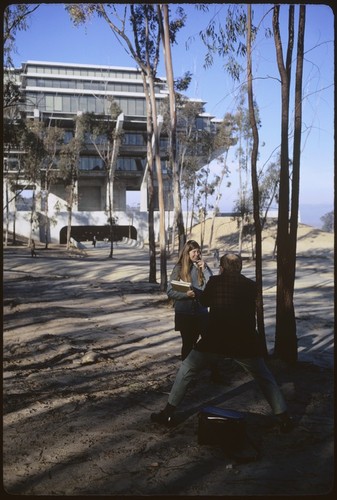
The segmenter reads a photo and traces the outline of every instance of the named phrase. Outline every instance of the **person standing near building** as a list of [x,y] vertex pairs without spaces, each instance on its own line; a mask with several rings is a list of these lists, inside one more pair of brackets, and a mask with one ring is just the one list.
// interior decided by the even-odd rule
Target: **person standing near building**
[[164,425],[172,425],[174,411],[184,398],[188,385],[197,373],[210,364],[225,358],[231,358],[254,378],[270,406],[282,432],[290,432],[295,424],[288,414],[286,402],[274,377],[268,368],[261,354],[256,323],[256,285],[254,281],[241,274],[242,261],[240,256],[230,253],[220,257],[220,275],[210,277],[204,291],[195,290],[201,304],[205,307],[209,306],[210,310],[208,328],[196,345],[182,363],[178,371],[165,408],[160,412],[151,414],[151,420]]
[[31,257],[37,257],[37,254],[35,248],[36,248],[35,246],[35,242],[33,238],[31,241],[30,247],[31,251]]
[[93,238],[92,243],[95,248],[96,246],[96,241],[97,243],[96,235],[94,235]]

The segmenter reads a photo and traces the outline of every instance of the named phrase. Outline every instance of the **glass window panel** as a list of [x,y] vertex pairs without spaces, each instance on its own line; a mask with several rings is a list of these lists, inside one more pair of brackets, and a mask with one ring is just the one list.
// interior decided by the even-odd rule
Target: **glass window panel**
[[95,99],[95,112],[99,114],[103,114],[104,112],[104,102],[100,99]]
[[55,111],[62,111],[62,97],[60,96],[55,96],[54,101]]
[[88,97],[88,106],[87,111],[90,112],[95,112],[96,110],[96,98],[94,97]]
[[79,110],[85,112],[87,108],[88,104],[88,100],[86,96],[80,96],[79,99]]
[[138,116],[144,116],[145,114],[145,100],[137,99],[136,101],[136,105],[135,114]]
[[128,100],[124,98],[118,98],[114,99],[116,100],[123,113],[128,114]]
[[53,97],[52,95],[47,95],[45,96],[46,104],[46,111],[52,111],[54,110],[54,106]]
[[64,112],[69,112],[71,111],[70,104],[70,96],[63,96],[63,100],[62,109]]
[[70,98],[70,102],[71,112],[77,112],[78,110],[78,97],[76,96],[71,96]]
[[128,114],[131,115],[135,115],[136,113],[136,100],[134,99],[129,99],[128,106]]

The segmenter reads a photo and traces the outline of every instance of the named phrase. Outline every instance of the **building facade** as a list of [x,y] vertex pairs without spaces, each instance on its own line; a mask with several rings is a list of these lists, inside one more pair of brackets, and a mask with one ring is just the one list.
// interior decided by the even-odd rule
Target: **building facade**
[[[116,125],[121,133],[113,189],[113,217],[116,222],[116,236],[129,236],[145,242],[148,238],[147,217],[147,159],[146,104],[141,72],[134,68],[33,61],[28,61],[16,70],[22,96],[21,114],[28,119],[42,121],[48,126],[56,126],[64,130],[64,141],[69,142],[75,135],[75,118],[84,113],[91,113],[103,120],[110,115],[111,100],[121,109]],[[32,231],[36,240],[43,241],[47,238],[53,243],[63,243],[64,230],[68,222],[67,195],[63,180],[59,179],[52,184],[48,197],[48,213],[45,217],[43,185],[26,185],[26,180],[22,175],[17,178],[14,191],[22,191],[19,197],[12,191],[14,182],[9,182],[20,170],[20,156],[23,152],[11,150],[4,155],[4,185],[9,211],[9,231],[14,223],[16,233],[28,237]],[[80,152],[75,196],[72,211],[72,226],[92,228],[88,235],[98,227],[108,226],[107,200],[108,192],[106,169],[100,156],[89,139]],[[170,177],[167,170],[168,152],[168,141],[165,134],[161,134],[161,155],[166,213],[166,226],[169,227],[173,219],[171,195],[172,191]],[[157,79],[155,91],[159,114],[167,94],[166,79]],[[197,127],[212,129],[217,121],[211,115],[201,114]],[[155,233],[158,238],[159,222],[156,179],[154,179],[155,191]],[[136,209],[126,205],[129,193],[139,193],[139,203]],[[29,221],[32,201],[29,193],[33,193],[37,216],[32,229]]]

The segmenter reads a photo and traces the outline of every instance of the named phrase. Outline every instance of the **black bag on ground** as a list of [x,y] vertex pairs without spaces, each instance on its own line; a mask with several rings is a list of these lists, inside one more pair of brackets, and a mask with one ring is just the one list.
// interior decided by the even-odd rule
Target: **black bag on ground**
[[220,408],[211,406],[208,406],[201,409],[198,415],[198,444],[203,445],[221,446],[227,453],[232,453],[241,449],[244,444],[246,433],[246,422],[243,414],[233,410]]

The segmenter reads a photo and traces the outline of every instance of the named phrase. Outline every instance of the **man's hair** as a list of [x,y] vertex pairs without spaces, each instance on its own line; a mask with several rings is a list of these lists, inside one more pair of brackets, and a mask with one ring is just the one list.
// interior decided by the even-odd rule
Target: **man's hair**
[[222,267],[224,271],[229,272],[236,273],[240,273],[242,268],[242,260],[240,256],[236,254],[232,253],[228,253],[223,255],[220,259],[220,266]]

